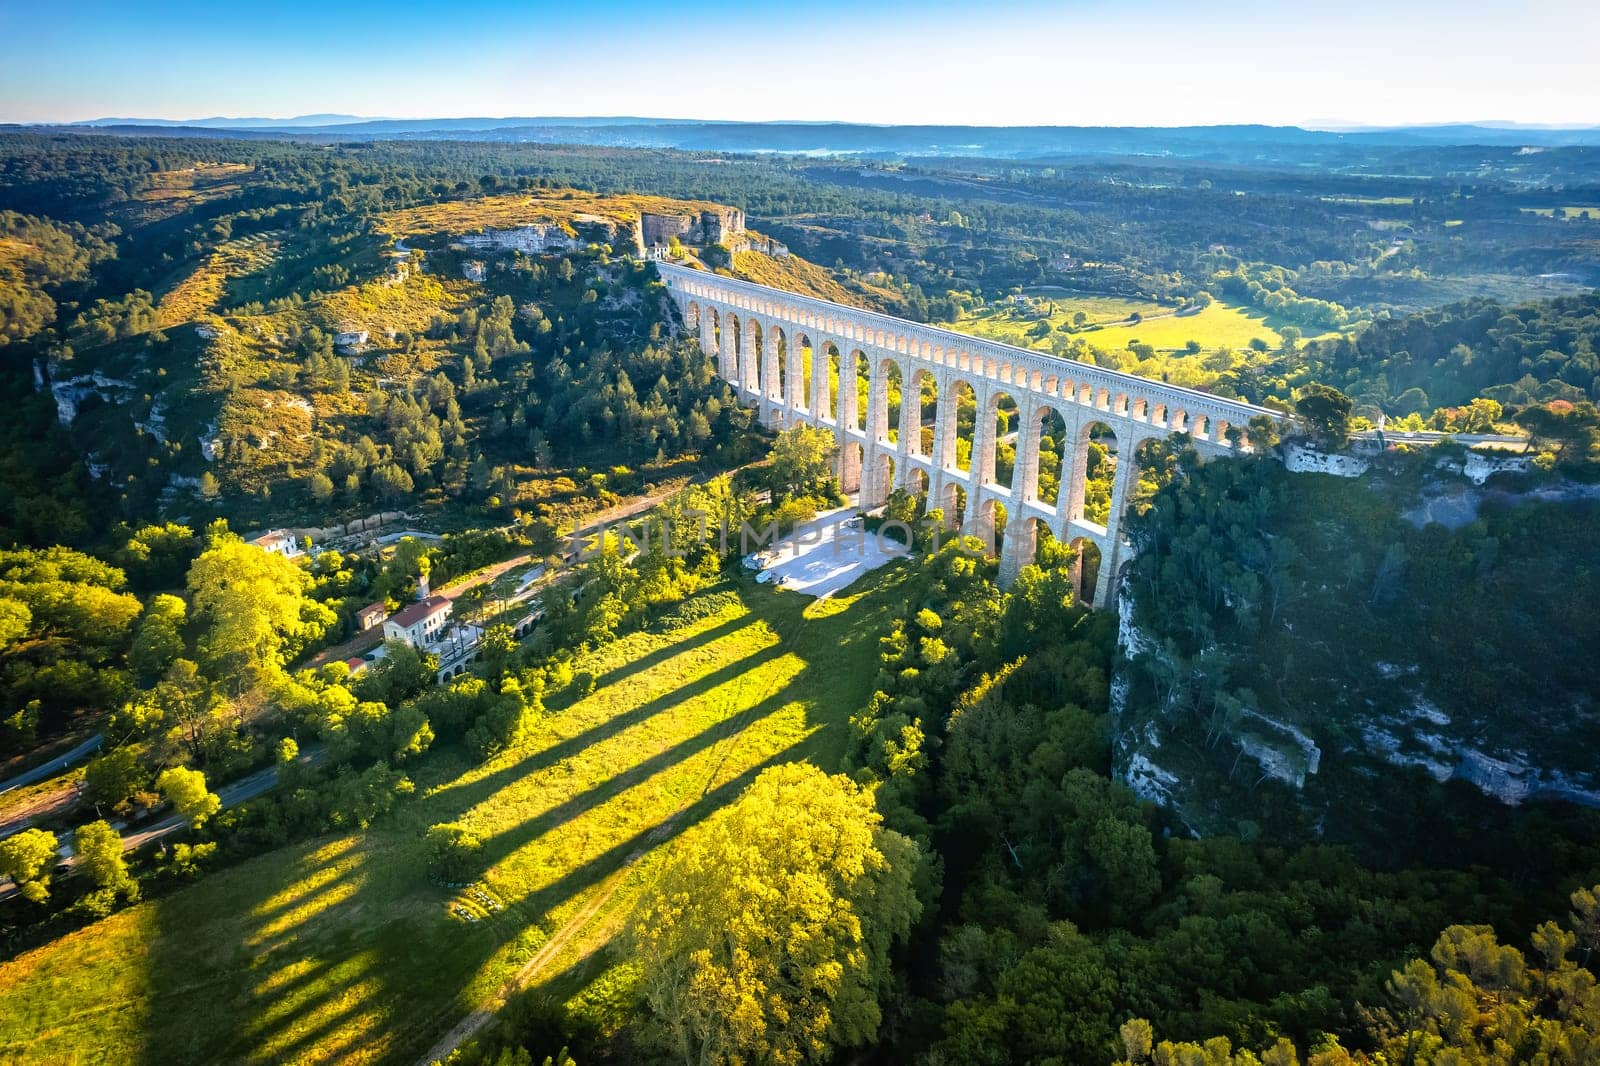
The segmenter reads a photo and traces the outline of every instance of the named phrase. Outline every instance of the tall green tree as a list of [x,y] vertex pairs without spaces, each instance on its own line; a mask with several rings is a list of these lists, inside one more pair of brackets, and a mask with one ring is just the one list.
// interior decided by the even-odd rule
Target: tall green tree
[[221,805],[220,797],[209,791],[204,774],[200,771],[182,767],[174,767],[162,772],[156,780],[157,788],[173,807],[176,813],[187,821],[192,828],[198,828],[208,818],[219,810]]
[[335,620],[332,610],[308,597],[312,578],[289,560],[227,535],[215,539],[210,547],[196,559],[187,579],[197,618],[205,625],[199,644],[201,663],[213,679],[232,678],[244,685],[279,672],[283,664],[308,642],[319,638]]
[[43,903],[48,899],[50,881],[56,856],[57,838],[53,833],[37,828],[26,830],[0,841],[0,873],[16,882],[21,897],[35,903]]
[[1333,387],[1314,382],[1303,387],[1294,405],[1296,416],[1318,443],[1332,449],[1342,448],[1348,441],[1353,403],[1350,397]]
[[187,606],[181,598],[168,594],[159,594],[152,599],[147,607],[129,652],[128,661],[146,684],[165,673],[186,648],[181,630],[187,619]]
[[781,431],[772,447],[772,484],[775,494],[788,496],[815,494],[829,477],[834,446],[834,437],[827,431],[802,424]]
[[100,889],[131,897],[137,894],[137,886],[128,872],[122,838],[114,828],[104,821],[94,821],[79,827],[74,833],[74,847],[78,868]]
[[878,996],[889,980],[889,947],[907,934],[920,909],[911,884],[920,853],[911,840],[882,826],[871,791],[803,763],[767,769],[735,804],[712,817],[686,841],[634,916],[630,936],[640,956],[646,998],[681,1061],[690,1064],[825,1062],[836,1048],[859,1046],[875,1037],[881,1018]]

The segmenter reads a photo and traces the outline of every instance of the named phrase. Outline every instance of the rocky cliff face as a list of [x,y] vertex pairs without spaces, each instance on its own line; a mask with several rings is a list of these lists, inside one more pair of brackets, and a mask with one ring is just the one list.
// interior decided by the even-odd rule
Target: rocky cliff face
[[580,216],[568,223],[537,223],[508,228],[487,228],[479,232],[457,235],[452,242],[470,250],[485,251],[518,251],[529,255],[555,253],[578,250],[590,244],[608,244],[619,250],[640,251],[639,240],[633,228],[616,220],[591,216]]
[[[1516,805],[1535,799],[1565,800],[1600,809],[1600,782],[1593,708],[1572,707],[1572,717],[1529,728],[1525,724],[1456,718],[1428,698],[1415,663],[1378,662],[1373,671],[1396,682],[1393,699],[1355,712],[1291,722],[1245,707],[1237,732],[1213,749],[1197,748],[1172,719],[1172,708],[1126,699],[1127,681],[1121,680],[1122,699],[1113,703],[1115,776],[1141,797],[1170,808],[1195,833],[1231,832],[1257,819],[1259,798],[1279,792],[1293,793],[1313,823],[1356,810],[1330,811],[1330,771],[1347,787],[1367,781],[1369,801],[1400,785],[1405,775],[1419,769],[1437,783],[1463,781],[1503,804]],[[1144,637],[1134,625],[1125,626],[1123,652],[1137,654]]]
[[716,244],[729,244],[745,232],[745,218],[742,210],[728,206],[694,212],[675,213],[641,212],[640,227],[643,243],[648,246],[669,244],[674,237],[686,245],[701,247]]
[[[1600,508],[1586,487],[1513,492],[1433,479],[1423,496],[1447,491],[1457,506],[1453,531],[1428,520],[1426,506],[1384,506],[1401,524],[1363,540],[1342,522],[1373,523],[1373,514],[1340,516],[1341,505],[1390,491],[1372,477],[1331,487],[1328,475],[1283,475],[1312,485],[1285,488],[1281,506],[1311,508],[1292,521],[1267,520],[1266,539],[1297,538],[1304,522],[1328,535],[1325,546],[1302,540],[1298,560],[1275,577],[1284,603],[1246,643],[1226,624],[1212,626],[1210,644],[1186,648],[1156,597],[1138,583],[1174,560],[1141,559],[1121,597],[1121,665],[1113,686],[1114,762],[1117,776],[1138,794],[1168,807],[1195,833],[1248,831],[1278,817],[1315,831],[1346,828],[1432,783],[1462,782],[1507,805],[1551,798],[1600,808],[1600,713],[1591,666],[1600,654],[1586,602],[1600,550],[1589,534]],[[1226,569],[1237,561],[1220,552],[1212,564]]]

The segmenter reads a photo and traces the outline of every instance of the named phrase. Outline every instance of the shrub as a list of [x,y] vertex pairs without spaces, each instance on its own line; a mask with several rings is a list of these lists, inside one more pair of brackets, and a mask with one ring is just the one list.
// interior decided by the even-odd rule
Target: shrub
[[477,877],[479,857],[483,847],[483,839],[461,823],[438,823],[428,829],[425,836],[428,854],[428,866],[430,874],[434,879],[449,884],[463,884],[473,880]]

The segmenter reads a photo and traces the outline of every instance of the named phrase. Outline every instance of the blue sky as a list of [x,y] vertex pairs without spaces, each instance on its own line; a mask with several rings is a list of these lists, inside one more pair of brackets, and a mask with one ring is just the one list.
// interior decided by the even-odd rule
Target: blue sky
[[213,0],[209,3],[0,0],[0,121],[76,120],[114,115],[165,118],[286,116],[330,112],[386,117],[622,114],[743,120],[796,119],[911,123],[1169,125],[1233,122],[1330,125],[1499,120],[1600,126],[1600,4],[1578,0],[1412,0],[1147,2],[923,3],[520,2],[476,0],[466,3]]

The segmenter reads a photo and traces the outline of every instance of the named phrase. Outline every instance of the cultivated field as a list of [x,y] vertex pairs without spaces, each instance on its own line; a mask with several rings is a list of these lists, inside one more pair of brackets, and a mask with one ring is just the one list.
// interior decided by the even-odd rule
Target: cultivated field
[[[1600,205],[1568,205],[1561,208],[1566,219],[1570,221],[1600,221]],[[1544,207],[1542,208],[1520,208],[1525,213],[1530,213],[1546,217],[1554,217],[1556,208]]]
[[[419,797],[376,827],[284,848],[215,874],[168,897],[139,905],[0,966],[0,1060],[39,1063],[414,1062],[466,1014],[493,998],[537,955],[538,968],[524,977],[602,1023],[630,1000],[630,970],[616,948],[601,950],[677,835],[735,796],[766,766],[801,758],[835,770],[848,718],[868,698],[880,636],[895,609],[903,566],[869,574],[854,593],[819,603],[745,582],[715,613],[671,631],[630,635],[575,664],[597,678],[594,693],[552,713],[533,739],[479,767],[453,752],[434,753],[413,771]],[[422,835],[430,823],[460,819],[485,837],[488,872],[478,884],[459,891],[433,885],[424,873]]]
[[[1045,312],[1002,306],[985,308],[948,325],[952,329],[1024,347],[1053,350],[1077,338],[1101,350],[1121,349],[1136,340],[1164,350],[1181,349],[1193,340],[1209,351],[1221,347],[1240,349],[1257,337],[1276,348],[1282,339],[1274,325],[1282,325],[1259,311],[1216,302],[1194,314],[1177,315],[1172,308],[1149,301],[1118,297],[1067,295],[1037,297],[1037,304],[1053,304],[1053,309]],[[1071,323],[1079,311],[1086,315],[1084,326],[1066,334],[1058,328],[1064,323]],[[1050,331],[1042,336],[1032,336],[1044,322]],[[1139,323],[1128,322],[1135,312],[1143,318]]]

